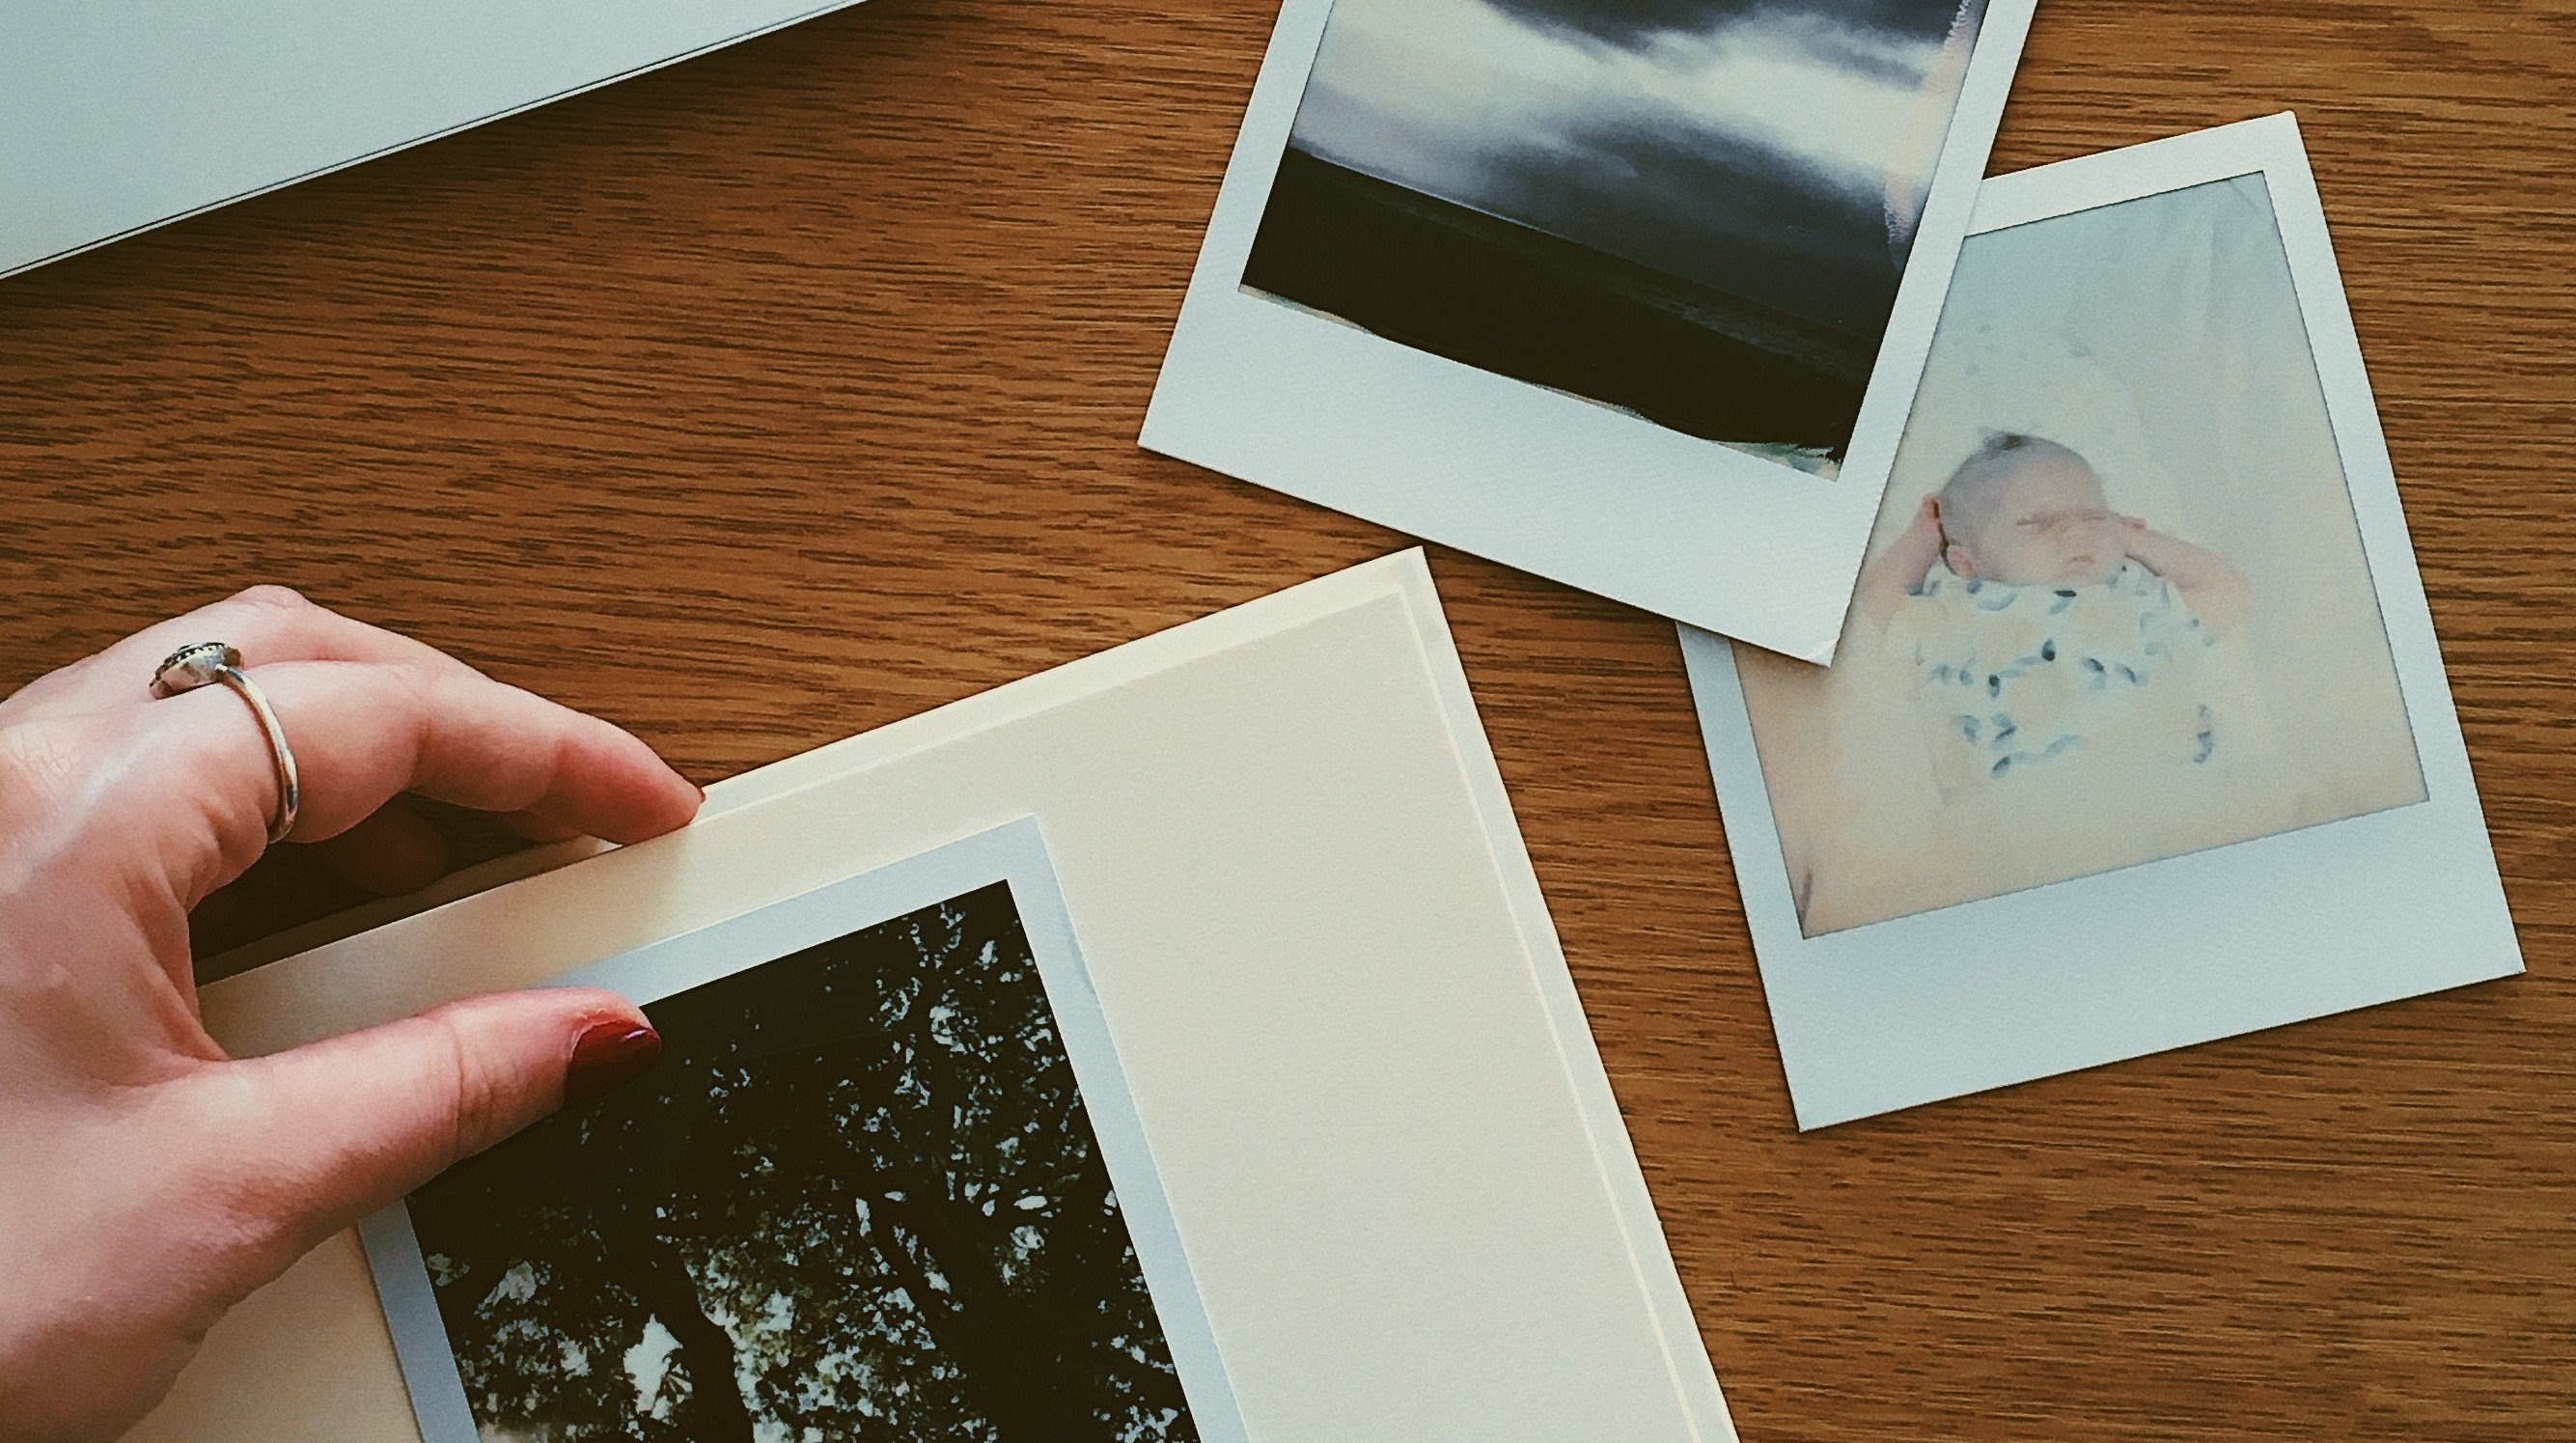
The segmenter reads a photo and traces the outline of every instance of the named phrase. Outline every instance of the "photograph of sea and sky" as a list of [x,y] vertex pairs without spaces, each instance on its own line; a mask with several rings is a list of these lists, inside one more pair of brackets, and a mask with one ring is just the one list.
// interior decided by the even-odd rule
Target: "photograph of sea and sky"
[[1977,32],[1985,0],[1338,0],[1331,14],[1242,279],[1243,288],[1450,360],[1617,408],[1683,434],[1745,447],[1829,475],[1848,445]]

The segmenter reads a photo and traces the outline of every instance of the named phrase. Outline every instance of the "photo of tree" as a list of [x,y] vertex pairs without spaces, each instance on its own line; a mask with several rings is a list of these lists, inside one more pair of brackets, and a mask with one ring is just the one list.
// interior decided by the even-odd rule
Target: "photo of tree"
[[923,1443],[1176,1443],[1198,1437],[1008,886],[998,883],[647,1005],[667,1050],[644,1080],[460,1164],[411,1199],[412,1223],[481,1437],[518,1443],[803,1443],[807,1440],[919,1440]]

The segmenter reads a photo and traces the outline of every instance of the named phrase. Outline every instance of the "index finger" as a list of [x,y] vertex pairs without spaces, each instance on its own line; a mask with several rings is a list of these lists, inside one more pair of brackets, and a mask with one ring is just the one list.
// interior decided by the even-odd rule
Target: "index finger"
[[[629,843],[673,829],[692,818],[703,795],[636,738],[618,727],[455,665],[323,661],[278,663],[248,669],[279,719],[302,774],[303,805],[291,837],[306,842],[339,834],[403,791],[482,810],[527,813],[606,840]],[[143,749],[114,771],[107,803],[147,817],[161,872],[190,904],[239,874],[262,851],[278,794],[266,736],[241,700],[221,687],[207,687],[143,707],[135,734]]]

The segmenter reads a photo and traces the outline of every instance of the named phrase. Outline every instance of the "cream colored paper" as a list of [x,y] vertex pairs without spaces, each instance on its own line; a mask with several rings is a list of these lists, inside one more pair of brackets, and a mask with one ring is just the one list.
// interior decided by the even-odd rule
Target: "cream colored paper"
[[[236,1052],[269,1051],[481,989],[522,985],[1031,814],[1039,817],[1247,1426],[1264,1443],[1340,1443],[1365,1438],[1501,1443],[1714,1443],[1734,1437],[1517,834],[1419,552],[1365,565],[735,779],[694,827],[328,943],[206,989],[208,1025]],[[175,1395],[135,1436],[152,1440],[410,1440],[416,1436],[357,1243],[340,1237],[219,1328]]]

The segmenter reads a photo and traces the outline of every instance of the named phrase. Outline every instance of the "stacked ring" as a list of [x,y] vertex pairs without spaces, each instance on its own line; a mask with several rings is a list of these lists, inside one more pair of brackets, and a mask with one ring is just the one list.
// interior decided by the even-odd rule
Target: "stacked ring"
[[235,692],[250,707],[269,745],[279,798],[267,829],[270,844],[282,841],[294,825],[299,805],[299,783],[296,762],[281,725],[260,686],[242,670],[242,653],[225,642],[201,642],[182,647],[163,661],[154,673],[151,689],[154,698],[165,698],[218,682]]

